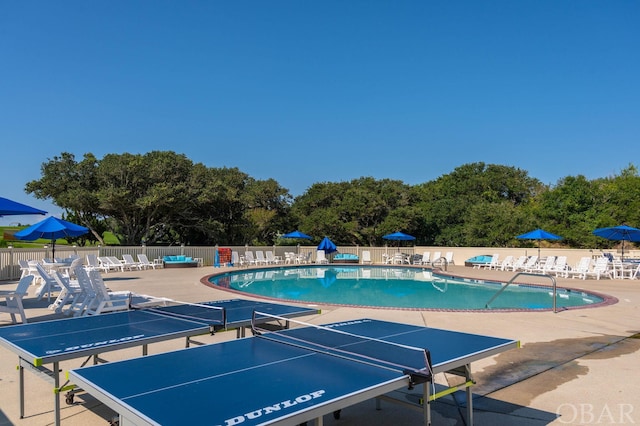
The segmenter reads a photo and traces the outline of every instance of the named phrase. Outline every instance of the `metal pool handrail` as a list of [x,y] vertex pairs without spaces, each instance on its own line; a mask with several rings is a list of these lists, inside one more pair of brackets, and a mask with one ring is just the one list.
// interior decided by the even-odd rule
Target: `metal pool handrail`
[[491,303],[518,277],[521,276],[547,277],[552,281],[553,295],[553,312],[557,313],[556,299],[557,293],[557,284],[554,276],[546,274],[539,274],[523,272],[519,272],[512,277],[509,281],[505,283],[491,299],[486,303],[485,308],[489,308]]

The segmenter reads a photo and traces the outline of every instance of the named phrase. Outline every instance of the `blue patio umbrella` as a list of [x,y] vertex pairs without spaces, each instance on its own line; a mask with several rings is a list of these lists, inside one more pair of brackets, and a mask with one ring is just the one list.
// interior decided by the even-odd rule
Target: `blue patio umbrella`
[[516,236],[517,239],[538,240],[538,257],[540,257],[540,240],[561,240],[562,237],[551,233],[546,231],[542,229],[537,229],[521,235]]
[[36,214],[45,215],[47,212],[10,200],[6,198],[0,197],[0,216],[17,215],[29,215]]
[[592,233],[597,236],[611,240],[622,241],[622,258],[624,258],[624,241],[631,241],[636,242],[640,241],[640,229],[635,228],[625,225],[619,225],[619,226],[604,228],[599,228],[593,231]]
[[42,221],[15,233],[14,236],[20,240],[34,241],[41,238],[46,239],[51,239],[52,243],[52,257],[55,257],[55,240],[59,238],[74,237],[80,236],[89,232],[88,228],[51,216]]
[[[416,238],[410,235],[406,234],[402,232],[397,232],[389,234],[383,236],[382,238],[387,240],[404,241],[411,241],[416,239]],[[399,242],[398,244],[398,252],[399,250]]]
[[316,250],[322,250],[326,253],[324,254],[329,254],[337,251],[337,247],[336,246],[329,238],[325,236],[318,246]]
[[285,234],[281,236],[282,238],[301,239],[307,239],[311,240],[313,238],[312,237],[297,230],[292,232]]
[[396,232],[394,233],[385,235],[382,237],[383,239],[401,241],[409,241],[417,239],[413,236],[406,234],[402,232]]

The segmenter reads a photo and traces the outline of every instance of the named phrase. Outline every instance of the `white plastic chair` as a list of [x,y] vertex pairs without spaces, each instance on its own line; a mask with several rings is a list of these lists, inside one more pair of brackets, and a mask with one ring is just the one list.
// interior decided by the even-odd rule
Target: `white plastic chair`
[[155,270],[156,266],[158,266],[155,262],[150,262],[146,254],[139,254],[137,255],[138,261],[138,263],[141,269],[145,269],[151,268]]
[[[73,303],[77,297],[81,297],[83,290],[80,286],[77,281],[73,282],[69,278],[64,276],[57,271],[53,271],[51,275],[62,288],[56,299],[48,308],[57,313],[63,312],[65,305]],[[74,270],[74,276],[76,273]]]
[[136,269],[141,270],[142,268],[141,264],[133,259],[132,255],[128,254],[123,254],[122,257],[123,257],[123,261],[124,267],[130,270]]
[[577,265],[572,270],[568,271],[568,275],[572,278],[579,278],[586,279],[586,276],[590,269],[592,262],[591,257],[585,256],[586,257],[581,257]]
[[89,274],[91,284],[95,293],[95,297],[87,306],[83,314],[86,315],[97,315],[103,313],[116,311],[127,310],[130,308],[131,292],[112,292],[108,291],[100,274],[98,271],[91,271]]
[[324,250],[317,250],[316,255],[316,264],[327,264],[329,263],[326,257]]
[[452,251],[449,251],[445,253],[445,259],[448,265],[454,265],[455,263],[453,257],[454,255]]
[[4,290],[0,290],[0,299],[4,299],[5,303],[0,305],[0,312],[8,313],[11,317],[12,323],[16,323],[16,315],[19,315],[23,324],[27,324],[27,319],[22,302],[23,297],[27,296],[29,287],[34,279],[34,275],[26,275],[21,278],[15,290],[8,291]]
[[264,255],[264,252],[260,250],[257,250],[255,253],[255,263],[258,264],[267,264],[267,261]]
[[62,289],[55,279],[44,269],[42,265],[38,264],[37,263],[36,268],[41,280],[41,284],[36,290],[35,294],[38,300],[41,300],[46,293],[47,295],[47,300],[50,301],[51,295],[54,292],[61,291]]
[[248,265],[255,265],[257,264],[256,259],[252,251],[246,251],[245,254],[245,260]]
[[362,254],[362,263],[365,264],[372,264],[371,255],[370,251],[363,251]]
[[266,262],[270,264],[278,264],[282,263],[282,258],[278,256],[275,256],[273,251],[266,251],[265,255],[266,257]]

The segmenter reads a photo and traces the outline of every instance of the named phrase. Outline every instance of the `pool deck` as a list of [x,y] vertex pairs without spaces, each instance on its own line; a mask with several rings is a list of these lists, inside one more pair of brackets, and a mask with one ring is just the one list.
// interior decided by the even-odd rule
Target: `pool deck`
[[[360,308],[317,305],[323,310],[320,315],[301,318],[315,324],[367,317],[521,340],[522,347],[473,364],[473,372],[478,385],[473,386],[475,425],[622,424],[640,423],[640,396],[636,384],[640,358],[640,280],[579,280],[558,278],[558,285],[607,294],[618,298],[617,304],[596,308],[561,311],[488,313]],[[202,285],[201,278],[226,268],[199,268],[137,271],[105,274],[105,283],[113,290],[125,290],[190,302],[234,298],[239,295]],[[0,347],[0,425],[37,426],[53,424],[53,401],[50,387],[32,374],[26,374],[26,418],[19,420],[17,357],[6,349]],[[341,426],[383,424],[410,425],[422,424],[421,413],[384,403],[382,412],[376,411],[373,402],[367,401],[343,411],[341,419],[337,421],[331,416],[325,416],[324,424]],[[114,416],[113,412],[88,395],[81,393],[76,396],[76,405],[62,405],[62,425],[104,424]],[[433,425],[460,425],[465,412],[450,395],[433,403]],[[449,272],[455,275],[491,280],[508,281],[514,272],[478,270],[462,266],[449,266]],[[48,302],[29,297],[24,300],[30,322],[64,317],[47,310]],[[183,347],[182,339],[149,346],[149,353],[155,353]],[[122,359],[140,355],[139,349],[129,349],[104,355],[109,360]],[[234,331],[203,337],[204,341],[217,342],[235,338]],[[456,377],[436,377],[439,383],[455,383]],[[0,327],[9,324],[9,315],[0,313]],[[0,289],[13,289],[17,283],[0,283]],[[64,370],[79,366],[77,362],[61,365]]]

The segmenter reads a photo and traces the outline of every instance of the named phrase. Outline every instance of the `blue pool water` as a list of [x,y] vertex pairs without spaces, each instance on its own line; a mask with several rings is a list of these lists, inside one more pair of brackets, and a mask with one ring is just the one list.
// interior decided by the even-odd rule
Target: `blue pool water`
[[[433,275],[429,269],[393,267],[361,266],[304,266],[300,267],[281,267],[268,269],[236,271],[210,277],[209,282],[220,287],[259,296],[304,302],[381,307],[466,310],[486,310],[486,304],[500,288],[501,284]],[[512,284],[491,303],[491,310],[534,309],[551,309],[553,305],[553,296],[550,288],[546,287]],[[557,308],[591,305],[603,302],[603,298],[586,292],[557,288]]]

